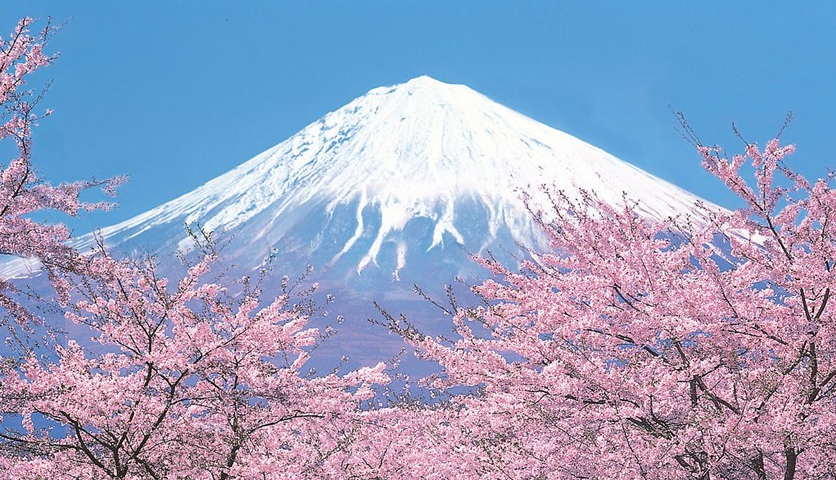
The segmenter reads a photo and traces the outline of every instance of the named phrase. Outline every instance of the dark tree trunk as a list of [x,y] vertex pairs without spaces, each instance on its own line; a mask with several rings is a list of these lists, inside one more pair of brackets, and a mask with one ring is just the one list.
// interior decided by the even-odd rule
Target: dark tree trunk
[[786,468],[784,478],[784,480],[793,480],[795,475],[798,455],[798,453],[795,449],[791,447],[787,447],[785,450],[786,464]]
[[767,480],[765,469],[764,460],[762,451],[758,450],[757,456],[752,460],[752,465],[753,469],[757,475],[758,480]]

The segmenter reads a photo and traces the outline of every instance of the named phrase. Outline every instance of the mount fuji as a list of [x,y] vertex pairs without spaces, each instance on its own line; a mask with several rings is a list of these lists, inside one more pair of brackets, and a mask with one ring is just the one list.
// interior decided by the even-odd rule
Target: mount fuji
[[[395,86],[377,88],[317,120],[293,136],[185,195],[99,232],[107,245],[126,251],[139,250],[157,253],[190,247],[183,225],[198,223],[218,235],[233,235],[228,255],[238,264],[255,268],[272,248],[282,255],[300,256],[319,268],[337,270],[348,279],[377,271],[397,282],[402,271],[435,250],[461,250],[477,254],[489,248],[538,245],[539,235],[521,198],[521,190],[535,195],[542,184],[571,193],[584,189],[615,205],[621,202],[623,194],[638,202],[638,214],[658,219],[677,214],[703,215],[696,202],[720,208],[574,137],[537,122],[499,104],[465,86],[448,84],[423,76]],[[93,243],[91,234],[78,239],[82,248]]]
[[[521,198],[522,191],[535,197],[543,184],[573,195],[581,189],[595,192],[605,202],[620,204],[624,195],[638,202],[637,214],[658,219],[678,214],[703,215],[698,203],[716,210],[720,208],[574,137],[540,123],[499,104],[465,86],[448,84],[423,76],[395,86],[377,88],[312,123],[293,136],[196,189],[147,212],[97,232],[107,246],[123,253],[148,252],[165,259],[192,247],[183,225],[197,222],[227,244],[221,256],[245,273],[258,269],[271,251],[279,261],[275,268],[293,275],[310,264],[316,267],[313,276],[326,290],[343,292],[354,299],[412,298],[411,285],[442,285],[474,268],[468,254],[506,252],[511,259],[527,248],[543,246],[540,232]],[[19,261],[0,266],[0,276],[21,275],[27,266]],[[77,239],[82,251],[95,242],[92,233]]]

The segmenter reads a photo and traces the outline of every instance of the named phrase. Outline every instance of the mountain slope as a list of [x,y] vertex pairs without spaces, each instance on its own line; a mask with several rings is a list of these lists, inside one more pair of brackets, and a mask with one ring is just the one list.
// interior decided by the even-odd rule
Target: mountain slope
[[[259,269],[267,255],[276,254],[275,271],[295,276],[303,272],[307,263],[316,267],[311,279],[342,301],[339,310],[360,318],[377,315],[369,300],[379,300],[395,312],[416,311],[429,331],[442,331],[445,320],[434,327],[423,303],[410,290],[413,283],[435,290],[459,276],[478,271],[467,254],[489,251],[501,260],[514,261],[529,247],[541,246],[542,238],[520,196],[523,191],[539,203],[538,186],[545,184],[573,196],[581,189],[592,191],[608,203],[619,204],[624,195],[639,202],[637,214],[656,219],[678,214],[702,215],[697,202],[720,209],[593,146],[504,107],[465,86],[447,84],[423,76],[399,85],[377,88],[311,124],[288,139],[179,198],[99,232],[106,245],[121,253],[145,252],[159,255],[161,262],[175,268],[172,254],[192,247],[183,225],[198,222],[225,244],[221,258],[242,274]],[[385,330],[360,322],[341,335],[342,349],[362,358],[372,344],[395,355],[401,343],[381,339]],[[28,274],[34,266],[19,259],[0,266],[0,276],[6,278]],[[77,239],[82,250],[93,245],[94,238],[91,233]]]
[[[167,255],[191,247],[182,225],[198,222],[221,238],[232,238],[223,255],[246,272],[259,267],[271,250],[277,253],[283,269],[300,270],[309,262],[336,284],[353,282],[360,286],[402,279],[406,271],[413,271],[409,283],[430,279],[446,281],[470,267],[466,253],[506,251],[513,256],[518,246],[538,246],[540,236],[519,196],[521,190],[537,197],[538,186],[545,184],[574,195],[580,188],[597,193],[603,200],[617,205],[624,194],[639,202],[638,213],[655,219],[683,213],[701,215],[695,205],[700,199],[595,147],[506,108],[463,85],[451,85],[423,76],[397,86],[376,88],[308,126],[290,138],[181,197],[100,232],[106,244],[123,252],[140,251]],[[23,261],[5,265],[0,272],[5,277],[21,274]],[[78,239],[82,249],[93,244],[92,234]]]

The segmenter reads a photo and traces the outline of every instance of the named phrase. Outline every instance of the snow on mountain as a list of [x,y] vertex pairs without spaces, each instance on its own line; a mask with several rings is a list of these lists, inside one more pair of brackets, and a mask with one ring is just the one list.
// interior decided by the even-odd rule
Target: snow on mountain
[[[525,248],[542,246],[543,238],[520,197],[523,191],[537,198],[539,186],[545,184],[574,196],[582,188],[613,204],[620,204],[624,195],[639,202],[637,214],[657,219],[683,213],[700,218],[699,198],[578,139],[519,114],[462,85],[446,84],[425,76],[391,87],[377,88],[316,121],[288,139],[196,189],[147,212],[98,232],[106,245],[120,253],[157,253],[164,273],[177,275],[178,265],[172,254],[189,250],[192,245],[183,225],[198,222],[224,245],[220,255],[232,273],[253,273],[271,253],[276,255],[272,271],[297,277],[309,263],[316,269],[307,280],[321,283],[320,292],[334,294],[338,302],[327,307],[345,315],[347,323],[327,351],[350,355],[352,366],[367,365],[398,354],[404,345],[385,328],[365,322],[364,318],[381,318],[370,300],[378,301],[393,314],[407,313],[428,334],[449,331],[449,320],[410,290],[415,283],[437,298],[457,275],[470,281],[473,274],[483,274],[467,254],[490,252],[495,258],[512,262],[525,255]],[[0,266],[0,278],[32,274],[35,262],[17,259]],[[76,240],[82,251],[95,243],[90,233]],[[702,200],[710,208],[720,208]]]
[[[655,219],[681,213],[700,214],[694,205],[701,199],[574,137],[540,123],[499,104],[465,86],[448,84],[423,76],[395,86],[377,88],[317,120],[293,136],[189,193],[133,218],[100,230],[106,244],[123,251],[138,250],[159,253],[188,249],[190,244],[182,225],[196,222],[222,236],[233,236],[224,254],[241,267],[255,269],[273,248],[291,269],[305,261],[330,272],[334,280],[355,281],[375,271],[390,282],[402,278],[404,270],[413,267],[419,277],[442,272],[455,275],[469,252],[537,245],[540,237],[520,197],[520,189],[533,193],[544,183],[572,194],[580,188],[596,192],[605,202],[621,203],[622,193],[639,202],[638,213]],[[3,276],[20,273],[20,262],[0,269]],[[82,247],[92,244],[92,234],[79,238]]]

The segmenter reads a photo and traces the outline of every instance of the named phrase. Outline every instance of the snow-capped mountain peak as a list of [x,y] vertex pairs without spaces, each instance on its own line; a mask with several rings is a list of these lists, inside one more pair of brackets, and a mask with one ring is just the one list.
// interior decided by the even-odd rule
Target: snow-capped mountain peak
[[[426,256],[434,251],[461,252],[478,252],[496,245],[535,245],[539,236],[520,198],[519,189],[534,190],[543,183],[570,193],[583,189],[594,191],[606,202],[621,203],[622,193],[639,202],[639,213],[654,218],[696,212],[696,196],[644,172],[576,138],[535,121],[501,105],[463,85],[447,84],[423,75],[400,85],[376,88],[304,128],[295,135],[198,188],[145,213],[101,231],[106,243],[120,249],[159,252],[190,247],[182,224],[197,222],[220,235],[235,235],[227,253],[237,264],[257,266],[271,248],[283,255],[356,275],[374,264],[396,279],[411,262],[430,269]],[[81,244],[92,242],[92,236],[81,237]]]

